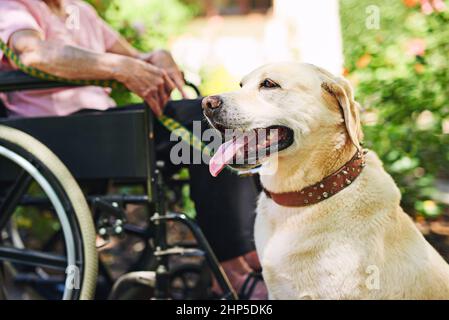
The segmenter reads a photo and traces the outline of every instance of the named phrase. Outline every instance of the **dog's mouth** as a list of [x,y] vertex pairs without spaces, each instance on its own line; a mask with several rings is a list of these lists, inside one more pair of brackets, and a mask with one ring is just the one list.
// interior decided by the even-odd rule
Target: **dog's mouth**
[[210,173],[215,177],[228,165],[236,169],[240,170],[253,168],[259,166],[262,160],[276,153],[286,149],[292,145],[294,137],[293,130],[285,126],[276,125],[265,128],[258,128],[244,131],[236,129],[230,129],[220,124],[214,123],[214,127],[222,134],[223,139],[223,143],[218,149],[212,158],[209,164]]

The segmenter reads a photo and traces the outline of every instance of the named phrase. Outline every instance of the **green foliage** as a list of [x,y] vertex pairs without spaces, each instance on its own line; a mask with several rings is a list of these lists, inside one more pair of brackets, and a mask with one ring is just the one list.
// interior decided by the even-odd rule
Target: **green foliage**
[[185,24],[192,15],[188,7],[177,0],[166,0],[162,1],[156,0],[142,0],[120,1],[114,0],[104,14],[105,18],[115,29],[119,30],[122,35],[137,48],[144,51],[147,51],[166,47],[168,39],[173,36],[179,33]]
[[[356,97],[364,108],[366,117],[370,119],[364,127],[366,146],[375,150],[384,162],[387,171],[391,173],[401,188],[403,195],[403,204],[409,212],[416,212],[431,216],[441,212],[441,207],[429,209],[430,205],[424,206],[425,201],[433,198],[435,194],[434,184],[435,178],[449,175],[449,136],[447,127],[449,119],[449,32],[447,26],[449,22],[449,12],[436,13],[426,16],[420,12],[419,6],[409,8],[402,1],[374,0],[344,0],[340,2],[347,76],[356,86]],[[380,29],[368,30],[364,23],[368,15],[365,8],[375,4],[380,10]]]
[[[96,8],[100,16],[104,18],[113,28],[120,32],[128,42],[138,49],[144,52],[151,51],[155,49],[166,48],[169,40],[180,33],[187,22],[196,14],[198,9],[195,4],[188,4],[180,0],[129,0],[125,1],[115,0],[86,0]],[[125,105],[133,103],[137,103],[142,100],[135,95],[122,90],[113,92],[112,96],[118,105]]]

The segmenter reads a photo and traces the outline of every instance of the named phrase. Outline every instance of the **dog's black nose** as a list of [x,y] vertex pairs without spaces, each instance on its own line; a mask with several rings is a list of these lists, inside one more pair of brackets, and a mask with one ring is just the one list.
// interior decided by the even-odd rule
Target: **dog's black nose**
[[221,97],[219,96],[207,96],[209,97],[204,98],[202,102],[202,107],[206,114],[212,114],[214,110],[215,110],[221,107],[223,103],[223,101]]

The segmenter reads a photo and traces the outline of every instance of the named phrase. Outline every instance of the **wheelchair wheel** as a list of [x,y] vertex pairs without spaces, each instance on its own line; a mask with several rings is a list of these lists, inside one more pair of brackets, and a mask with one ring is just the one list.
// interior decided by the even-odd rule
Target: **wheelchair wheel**
[[13,299],[93,299],[97,277],[98,260],[95,242],[95,229],[88,205],[78,185],[68,170],[56,156],[44,145],[24,132],[6,126],[0,125],[0,298]]

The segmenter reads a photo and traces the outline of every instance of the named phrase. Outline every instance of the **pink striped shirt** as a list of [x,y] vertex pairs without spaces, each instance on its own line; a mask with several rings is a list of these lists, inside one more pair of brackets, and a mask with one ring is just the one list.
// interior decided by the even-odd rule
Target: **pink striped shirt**
[[[20,30],[30,29],[39,32],[42,36],[46,40],[77,46],[100,53],[106,52],[118,39],[118,34],[101,19],[90,5],[80,0],[64,0],[64,6],[68,15],[65,21],[53,13],[42,0],[0,0],[0,38],[7,43],[12,34]],[[109,97],[110,89],[90,86],[86,87],[40,90],[5,93],[0,94],[2,100],[12,116],[22,116],[31,117],[40,116],[67,115],[83,109],[93,109],[104,110],[114,106],[114,101]],[[9,70],[13,68],[0,50],[0,70]]]

